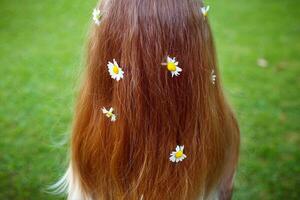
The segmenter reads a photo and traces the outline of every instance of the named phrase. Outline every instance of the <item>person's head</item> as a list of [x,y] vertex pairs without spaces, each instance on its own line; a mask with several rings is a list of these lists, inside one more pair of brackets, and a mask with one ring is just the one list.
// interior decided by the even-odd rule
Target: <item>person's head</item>
[[[71,160],[74,176],[78,177],[82,191],[96,199],[131,200],[143,198],[156,200],[193,199],[200,196],[206,197],[219,185],[223,178],[235,167],[238,155],[239,133],[237,123],[224,97],[220,83],[213,40],[207,17],[204,17],[200,10],[203,4],[194,0],[103,0],[100,10],[104,13],[98,26],[94,24],[88,47],[86,73],[76,110],[72,138]],[[109,75],[107,64],[115,59],[124,72],[124,77],[118,82]],[[178,163],[170,161],[170,154],[177,145],[184,145],[184,153],[187,157],[183,161]],[[162,64],[167,62],[168,57],[175,57],[182,71],[176,76],[171,74],[172,69]],[[113,107],[117,120],[113,122],[100,109]],[[215,81],[212,80],[212,71],[217,75]]]

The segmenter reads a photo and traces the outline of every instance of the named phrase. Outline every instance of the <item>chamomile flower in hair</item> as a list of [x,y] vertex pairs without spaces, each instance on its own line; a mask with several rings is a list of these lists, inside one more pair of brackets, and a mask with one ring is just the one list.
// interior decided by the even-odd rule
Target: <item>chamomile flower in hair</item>
[[172,58],[168,56],[167,57],[167,63],[163,63],[161,64],[167,66],[167,70],[170,71],[170,72],[172,76],[172,77],[177,76],[179,76],[181,71],[182,71],[182,68],[179,67],[175,57],[173,58]]
[[109,117],[112,122],[116,121],[116,115],[112,112],[115,110],[111,107],[108,111],[104,106],[102,109],[103,114],[105,114],[108,119]]
[[211,75],[211,80],[214,85],[216,80],[216,75],[214,70],[212,70]]
[[209,4],[208,6],[205,6],[201,8],[201,11],[204,17],[207,17],[209,9],[210,9],[210,8]]
[[118,81],[124,77],[124,71],[119,66],[115,59],[113,59],[113,62],[109,62],[107,65],[109,74],[110,74],[111,78],[116,79],[114,80]]
[[171,153],[170,156],[169,160],[172,162],[176,162],[177,163],[183,161],[187,156],[183,153],[184,149],[184,146],[178,146],[177,144],[176,150]]
[[99,26],[100,24],[100,20],[102,15],[100,9],[96,8],[93,10],[92,16],[93,14],[93,19],[95,23],[95,24]]

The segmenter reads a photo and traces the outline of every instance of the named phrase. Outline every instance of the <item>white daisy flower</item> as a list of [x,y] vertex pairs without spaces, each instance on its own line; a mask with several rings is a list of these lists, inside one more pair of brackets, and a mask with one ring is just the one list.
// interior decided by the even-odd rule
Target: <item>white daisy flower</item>
[[179,76],[181,71],[182,71],[182,68],[179,67],[175,57],[173,58],[172,58],[168,56],[167,57],[167,63],[163,63],[161,64],[167,66],[167,69],[171,72],[172,78],[175,74],[175,76]]
[[99,26],[100,24],[100,20],[102,15],[99,9],[97,8],[96,7],[93,11],[92,16],[93,14],[93,19],[95,23],[95,24]]
[[105,116],[109,118],[110,118],[112,122],[116,121],[116,115],[112,112],[115,110],[111,107],[108,111],[104,106],[102,109],[103,114],[107,115]]
[[262,58],[258,59],[257,62],[258,66],[259,66],[264,68],[268,66],[268,61],[266,59]]
[[211,75],[211,80],[214,85],[216,80],[216,75],[214,71],[215,70],[212,70]]
[[184,147],[185,146],[178,146],[177,144],[176,151],[174,151],[170,154],[170,158],[168,159],[172,162],[176,162],[177,163],[184,160],[187,156],[183,153]]
[[111,77],[112,78],[118,81],[124,77],[124,72],[119,66],[115,59],[113,59],[113,63],[111,62],[110,61],[107,65],[109,73]]
[[201,8],[201,11],[204,17],[207,17],[209,9],[210,9],[210,8],[209,4],[208,6],[205,6]]

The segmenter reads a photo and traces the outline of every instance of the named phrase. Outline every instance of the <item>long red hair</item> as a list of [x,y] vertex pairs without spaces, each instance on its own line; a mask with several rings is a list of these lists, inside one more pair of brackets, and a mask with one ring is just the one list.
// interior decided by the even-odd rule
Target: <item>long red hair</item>
[[[220,83],[213,40],[208,20],[200,11],[202,3],[192,0],[103,0],[99,8],[104,13],[99,26],[93,26],[88,46],[86,71],[75,114],[71,146],[71,160],[72,176],[76,178],[84,197],[105,200],[137,200],[143,198],[147,200],[194,200],[200,197],[205,199],[233,174],[238,160],[239,142],[239,129],[234,115],[226,101]],[[107,62],[117,59],[124,72],[124,78],[117,82],[110,77],[107,68]],[[182,70],[178,77],[172,77],[162,64],[168,55],[177,59]],[[184,145],[187,158],[179,163],[170,162],[169,155],[177,145]],[[102,107],[113,107],[117,115],[117,121],[111,122],[101,111]],[[213,69],[217,76],[215,84],[212,83],[211,74]]]

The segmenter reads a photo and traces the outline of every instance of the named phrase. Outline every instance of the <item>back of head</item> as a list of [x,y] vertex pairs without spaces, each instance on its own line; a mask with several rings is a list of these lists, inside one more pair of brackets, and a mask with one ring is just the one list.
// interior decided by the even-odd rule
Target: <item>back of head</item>
[[[72,139],[72,169],[84,196],[94,199],[117,200],[126,199],[166,200],[207,198],[233,170],[236,164],[238,155],[239,133],[236,121],[224,97],[218,76],[214,83],[211,72],[218,74],[213,41],[207,18],[200,11],[202,4],[194,0],[103,0],[99,9],[103,14],[99,26],[94,25],[88,48],[86,75],[76,109]],[[117,62],[124,72],[124,77],[118,81],[112,79],[108,72],[107,63],[114,60]],[[184,153],[187,157],[181,162],[171,162],[170,155],[177,145],[184,145]],[[161,64],[174,57],[182,71],[174,76],[172,69]],[[102,107],[113,107],[116,117],[114,123],[100,111]]]

